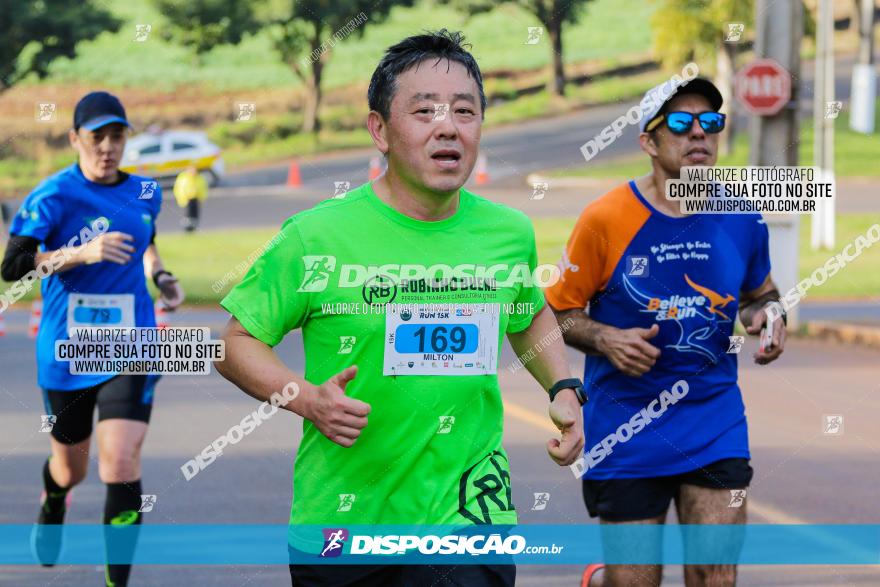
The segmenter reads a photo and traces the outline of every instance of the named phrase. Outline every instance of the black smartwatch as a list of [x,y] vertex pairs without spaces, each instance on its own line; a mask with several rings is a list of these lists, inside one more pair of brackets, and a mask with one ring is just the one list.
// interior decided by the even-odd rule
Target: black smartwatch
[[581,380],[576,378],[570,378],[561,380],[554,384],[549,390],[550,401],[552,402],[557,394],[564,389],[572,389],[575,393],[580,405],[584,405],[588,400],[582,384]]
[[158,286],[159,288],[158,280],[162,275],[166,274],[173,277],[173,274],[163,269],[164,270],[159,270],[154,273],[153,272],[152,279],[153,281],[157,288]]

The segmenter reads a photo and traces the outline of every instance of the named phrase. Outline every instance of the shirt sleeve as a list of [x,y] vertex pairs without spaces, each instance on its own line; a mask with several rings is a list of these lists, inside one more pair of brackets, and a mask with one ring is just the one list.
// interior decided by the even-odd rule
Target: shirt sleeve
[[769,250],[769,231],[767,225],[759,215],[755,218],[751,241],[752,247],[741,290],[746,292],[755,290],[762,285],[770,273],[771,269]]
[[592,210],[588,207],[580,216],[567,243],[562,259],[559,264],[560,272],[560,279],[546,291],[546,297],[551,306],[557,310],[584,309],[595,294],[603,285],[603,276],[608,247],[607,242],[599,223],[593,216]]
[[44,243],[58,224],[62,221],[63,209],[58,197],[54,193],[34,192],[25,199],[12,221],[10,228],[10,235],[17,236],[25,236],[34,238]]
[[0,269],[0,276],[4,281],[11,282],[22,278],[29,272],[35,268],[35,255],[38,249],[40,242],[36,238],[24,236],[11,236],[8,242]]
[[545,303],[544,296],[541,288],[533,278],[537,264],[537,254],[534,230],[530,221],[526,220],[528,224],[528,236],[529,258],[528,262],[529,278],[520,286],[520,290],[514,303],[513,310],[508,317],[507,333],[517,333],[529,327],[533,318],[543,307]]
[[288,220],[263,254],[251,267],[242,281],[225,296],[220,305],[234,316],[252,336],[270,346],[276,346],[288,332],[303,325],[309,314],[310,293],[298,291],[303,281],[305,271],[304,246],[299,232],[293,220]]

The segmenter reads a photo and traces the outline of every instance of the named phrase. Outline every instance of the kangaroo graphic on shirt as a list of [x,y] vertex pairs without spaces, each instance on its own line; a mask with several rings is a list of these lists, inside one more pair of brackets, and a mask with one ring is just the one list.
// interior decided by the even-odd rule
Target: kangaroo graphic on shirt
[[[700,295],[698,296],[684,296],[674,295],[665,299],[642,292],[623,274],[622,278],[624,287],[631,299],[641,306],[641,312],[654,313],[657,322],[671,322],[678,327],[677,342],[665,346],[682,352],[693,352],[703,356],[716,363],[718,355],[723,351],[715,352],[710,342],[713,335],[719,331],[718,322],[730,322],[731,318],[720,310],[736,299],[730,294],[723,295],[709,288],[694,282],[686,273],[683,280]],[[686,328],[685,323],[692,324],[690,318],[702,318],[706,325],[696,329]],[[708,303],[697,302],[700,296]]]
[[728,294],[724,297],[709,288],[697,284],[691,280],[687,274],[684,274],[684,279],[690,286],[708,299],[710,303],[708,310],[712,313],[718,314],[726,320],[724,321],[730,321],[730,318],[720,311],[718,307],[724,308],[730,302],[735,300],[734,296]]

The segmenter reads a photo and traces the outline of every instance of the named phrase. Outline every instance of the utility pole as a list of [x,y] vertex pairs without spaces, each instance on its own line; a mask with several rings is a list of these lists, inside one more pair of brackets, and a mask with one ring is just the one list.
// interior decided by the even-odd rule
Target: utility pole
[[860,39],[857,63],[853,69],[851,92],[850,115],[850,128],[858,132],[869,134],[873,133],[875,128],[875,110],[877,75],[874,67],[873,44],[874,12],[874,0],[860,0],[859,13],[859,35]]
[[[834,184],[834,125],[837,111],[834,94],[833,12],[831,0],[819,0],[816,30],[815,84],[814,95],[814,165],[819,168],[821,176],[818,181]],[[833,247],[835,240],[835,203],[833,198],[829,200],[821,199],[817,201],[817,208],[811,219],[811,246],[814,250]]]
[[[794,166],[798,164],[799,129],[797,115],[800,72],[800,50],[803,27],[803,9],[801,0],[755,0],[756,37],[755,42],[756,58],[773,58],[792,75],[791,98],[789,105],[773,116],[752,116],[750,120],[750,166]],[[799,215],[768,215],[765,219],[770,230],[770,249],[774,278],[783,294],[797,284]],[[797,305],[789,313],[789,328],[795,328],[797,324]]]

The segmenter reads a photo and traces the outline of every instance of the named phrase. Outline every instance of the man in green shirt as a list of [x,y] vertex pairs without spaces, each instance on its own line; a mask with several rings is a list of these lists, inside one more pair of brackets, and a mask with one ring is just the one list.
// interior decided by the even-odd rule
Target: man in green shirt
[[[233,315],[225,331],[226,360],[217,366],[223,376],[262,401],[294,381],[300,392],[282,407],[304,417],[304,433],[295,464],[291,525],[316,524],[337,527],[356,524],[465,525],[517,523],[511,497],[508,459],[502,447],[503,407],[496,373],[504,334],[535,379],[551,393],[550,414],[562,437],[547,441],[548,454],[560,465],[570,465],[583,451],[580,381],[571,378],[553,314],[545,305],[540,285],[555,276],[538,268],[533,228],[526,215],[461,189],[475,165],[486,101],[478,64],[462,45],[462,35],[443,31],[410,37],[387,50],[370,83],[368,128],[377,148],[387,157],[388,171],[377,180],[287,219],[278,243],[256,262],[244,279],[220,304]],[[512,585],[516,574],[513,565],[438,567],[309,565],[325,554],[319,546],[314,553],[292,552],[293,585],[406,585],[418,583],[449,585]],[[271,349],[296,327],[303,331],[306,370],[303,377],[290,371]]]

